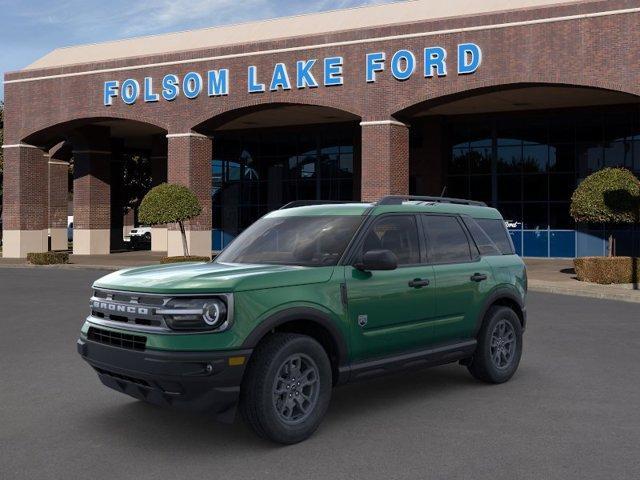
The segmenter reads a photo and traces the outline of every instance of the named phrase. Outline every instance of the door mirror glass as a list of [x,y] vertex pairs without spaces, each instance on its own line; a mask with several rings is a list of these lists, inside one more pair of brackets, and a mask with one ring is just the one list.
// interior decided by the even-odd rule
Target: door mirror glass
[[364,271],[387,270],[395,270],[398,265],[398,260],[396,256],[392,251],[384,249],[378,249],[376,250],[369,250],[363,254],[361,262],[356,263],[354,267],[359,270]]

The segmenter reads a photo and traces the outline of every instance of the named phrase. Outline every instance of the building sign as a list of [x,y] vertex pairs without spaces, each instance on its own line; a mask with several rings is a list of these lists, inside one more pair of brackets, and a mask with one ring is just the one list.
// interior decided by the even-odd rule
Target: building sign
[[[195,99],[202,95],[213,97],[229,95],[231,89],[229,69],[210,70],[205,73],[190,71],[181,78],[176,74],[170,72],[161,78],[147,77],[140,81],[131,77],[122,81],[112,80],[104,82],[103,94],[104,106],[111,106],[118,99],[129,105],[139,102],[147,102],[172,101],[182,95],[189,99]],[[263,71],[253,64],[247,68],[245,84],[246,91],[251,94],[299,89],[339,86],[344,84],[344,76],[348,74],[350,65],[345,65],[343,57],[333,56],[320,59],[297,60],[294,65],[288,66],[284,63],[277,63],[268,71]],[[449,63],[446,49],[438,46],[426,47],[419,55],[408,49],[397,50],[389,59],[385,51],[366,53],[363,63],[366,83],[374,83],[383,75],[389,75],[398,81],[404,81],[418,75],[427,78],[447,76]],[[479,46],[473,43],[464,43],[457,46],[455,65],[458,76],[473,73],[480,67],[482,60],[482,52]]]

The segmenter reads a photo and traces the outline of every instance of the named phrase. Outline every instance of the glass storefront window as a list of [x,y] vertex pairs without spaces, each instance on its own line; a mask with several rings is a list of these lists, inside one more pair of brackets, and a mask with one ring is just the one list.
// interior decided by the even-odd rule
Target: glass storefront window
[[356,197],[353,180],[355,144],[360,135],[356,123],[317,127],[280,129],[233,131],[218,132],[214,140],[214,159],[212,163],[213,250],[220,250],[242,231],[266,213],[294,200],[350,200]]
[[586,109],[569,109],[562,111],[483,115],[482,122],[475,122],[472,117],[461,117],[449,123],[450,138],[455,139],[451,146],[451,156],[447,166],[446,186],[448,195],[481,200],[497,207],[503,214],[518,250],[526,255],[572,256],[581,252],[579,233],[569,213],[570,198],[579,180],[606,166],[630,168],[640,175],[640,107],[627,105]]

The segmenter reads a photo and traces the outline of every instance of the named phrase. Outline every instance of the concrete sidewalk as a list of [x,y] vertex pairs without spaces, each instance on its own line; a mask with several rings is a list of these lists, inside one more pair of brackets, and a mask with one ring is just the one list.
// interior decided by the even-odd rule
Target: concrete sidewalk
[[[534,291],[617,300],[640,303],[640,287],[631,284],[619,285],[601,285],[581,282],[576,279],[572,261],[568,259],[554,259],[524,258],[528,271],[529,289]],[[0,258],[0,267],[45,268],[86,268],[106,270],[116,270],[146,265],[157,264],[165,253],[153,253],[149,251],[125,251],[106,255],[84,256],[70,255],[70,264],[39,267],[28,265],[25,259],[8,259]]]
[[28,264],[26,259],[4,258],[0,258],[0,267],[59,268],[85,268],[105,270],[118,270],[126,268],[156,264],[167,254],[163,253],[153,252],[147,251],[124,251],[120,252],[115,252],[109,255],[75,255],[71,254],[69,259],[70,263],[61,265],[35,266]]
[[577,281],[572,260],[568,259],[556,259],[524,258],[527,268],[529,289],[534,291],[573,295],[578,296],[616,300],[640,303],[640,285],[629,284],[603,285]]

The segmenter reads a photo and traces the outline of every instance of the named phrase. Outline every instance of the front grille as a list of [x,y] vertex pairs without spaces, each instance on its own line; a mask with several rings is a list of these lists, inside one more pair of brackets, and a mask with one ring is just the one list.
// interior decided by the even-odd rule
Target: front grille
[[131,326],[142,326],[153,329],[166,331],[168,328],[162,315],[156,314],[156,309],[161,308],[170,298],[159,296],[122,292],[115,292],[96,289],[90,301],[92,317],[119,323],[127,324]]
[[146,336],[134,335],[106,330],[93,327],[90,327],[88,331],[88,339],[95,342],[116,347],[133,350],[145,350],[146,346]]

